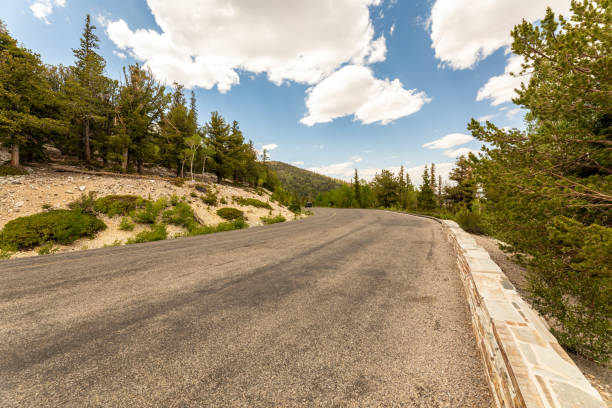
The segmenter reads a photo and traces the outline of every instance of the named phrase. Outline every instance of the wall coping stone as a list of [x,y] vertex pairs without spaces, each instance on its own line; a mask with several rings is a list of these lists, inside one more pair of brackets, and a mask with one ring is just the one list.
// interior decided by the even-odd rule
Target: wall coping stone
[[509,408],[521,407],[530,408],[606,408],[602,398],[549,331],[549,326],[533,308],[522,299],[501,269],[490,257],[486,250],[476,244],[475,240],[454,221],[436,219],[445,228],[449,240],[457,252],[457,260],[472,317],[473,327],[486,370],[487,378],[498,407]]

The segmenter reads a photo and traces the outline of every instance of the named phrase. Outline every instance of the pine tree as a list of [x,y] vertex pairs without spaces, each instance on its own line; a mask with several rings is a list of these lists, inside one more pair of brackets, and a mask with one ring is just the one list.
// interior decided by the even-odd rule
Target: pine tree
[[355,171],[353,183],[354,194],[355,200],[358,206],[361,207],[362,205],[361,189],[360,182],[357,169],[355,167]]
[[212,112],[210,121],[205,125],[207,137],[207,141],[211,150],[211,155],[208,161],[208,167],[217,177],[217,183],[221,183],[223,177],[227,177],[231,176],[231,166],[229,152],[230,126],[218,112]]
[[78,86],[72,90],[73,108],[77,122],[82,125],[82,154],[85,161],[89,163],[92,157],[91,143],[92,129],[94,122],[104,120],[104,116],[100,114],[103,97],[108,82],[103,74],[106,62],[96,51],[99,47],[99,39],[94,32],[96,28],[91,22],[91,18],[88,13],[82,36],[80,40],[80,47],[73,50],[75,60],[74,72]]
[[66,132],[65,124],[60,120],[59,107],[55,94],[52,90],[47,72],[38,55],[18,46],[16,41],[10,36],[4,25],[0,23],[0,142],[11,149],[11,165],[19,167],[21,158],[24,154],[30,159],[41,152],[42,144],[53,134]]
[[123,163],[122,166],[125,172],[131,159],[136,162],[138,172],[143,173],[145,160],[154,160],[158,154],[159,148],[156,142],[159,136],[157,124],[161,118],[169,100],[162,85],[158,84],[150,70],[144,70],[138,65],[129,65],[128,70],[124,69],[124,83],[120,90],[118,99],[117,116],[119,124],[113,142],[116,148],[120,150]]
[[436,208],[436,204],[434,192],[431,182],[431,174],[429,170],[427,164],[424,169],[423,176],[422,184],[418,193],[417,198],[417,202],[419,209],[426,210],[432,210]]

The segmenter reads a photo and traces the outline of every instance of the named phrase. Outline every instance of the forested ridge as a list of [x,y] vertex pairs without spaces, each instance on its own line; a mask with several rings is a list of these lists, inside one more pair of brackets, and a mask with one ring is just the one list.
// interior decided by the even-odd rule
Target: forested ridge
[[416,187],[402,169],[396,175],[385,169],[370,182],[360,180],[356,170],[352,185],[317,195],[315,202],[320,206],[367,208],[378,207],[422,213],[457,220],[467,231],[489,234],[505,242],[509,251],[528,269],[529,290],[535,307],[551,322],[553,332],[567,349],[602,362],[610,361],[612,339],[612,2],[605,0],[572,1],[572,19],[556,16],[549,8],[545,18],[536,24],[524,21],[512,30],[512,52],[525,58],[521,75],[531,75],[529,83],[516,90],[515,103],[527,111],[525,130],[499,128],[489,121],[484,125],[473,119],[468,125],[471,134],[485,145],[479,154],[459,158],[450,175],[450,184],[443,186],[433,164],[425,167],[422,184]]
[[345,181],[339,180],[307,170],[296,167],[289,164],[277,161],[270,161],[267,164],[277,175],[281,184],[284,189],[302,199],[312,200],[319,193],[329,191],[347,184]]

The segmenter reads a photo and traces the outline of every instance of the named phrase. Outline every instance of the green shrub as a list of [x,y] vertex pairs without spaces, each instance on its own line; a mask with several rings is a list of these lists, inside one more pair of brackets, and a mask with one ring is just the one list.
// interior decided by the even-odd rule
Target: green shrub
[[202,193],[206,194],[207,192],[208,191],[206,186],[201,184],[197,184],[195,187],[196,190]]
[[262,217],[260,218],[264,224],[270,224],[281,223],[286,221],[286,218],[280,214],[276,216],[268,216]]
[[163,221],[169,224],[185,227],[189,229],[193,228],[197,223],[195,220],[193,210],[187,203],[181,202],[177,204],[177,205],[170,209],[165,211],[162,215]]
[[41,204],[43,205],[41,206],[43,210],[48,210],[52,209],[52,205],[48,203],[43,203],[45,204]]
[[220,200],[220,204],[224,205],[227,204],[227,199],[226,201],[225,197],[222,197]]
[[125,231],[133,231],[135,227],[135,224],[131,222],[129,218],[125,217],[123,217],[120,223],[119,228],[120,230]]
[[0,260],[6,259],[10,259],[15,252],[15,251],[9,249],[1,248],[0,246]]
[[104,247],[112,247],[121,246],[123,242],[120,240],[116,240],[109,244],[105,244]]
[[19,168],[12,167],[8,166],[0,166],[0,177],[6,176],[27,175],[28,173],[26,170]]
[[46,242],[55,242],[61,244],[69,244],[82,237],[91,237],[97,232],[106,228],[105,224],[94,216],[75,211],[61,210],[55,210],[18,218],[8,222],[0,234],[0,241],[5,249],[26,249],[34,247]]
[[134,195],[110,195],[97,199],[94,204],[94,209],[96,212],[105,214],[111,217],[115,215],[120,215],[125,216],[144,205],[145,201],[142,197]]
[[136,222],[146,224],[155,224],[160,213],[164,209],[168,207],[168,201],[163,197],[154,202],[148,201],[147,202],[144,209],[135,213],[133,217]]
[[199,196],[194,192],[191,192],[190,195],[191,197],[196,198]]
[[154,241],[163,240],[167,239],[168,234],[165,224],[151,225],[151,229],[147,231],[143,231],[138,234],[133,238],[127,240],[126,244],[132,244],[148,242]]
[[87,194],[81,194],[80,198],[68,204],[68,206],[71,210],[91,214],[95,214],[95,204],[96,200],[95,197],[96,193],[92,191]]
[[232,196],[233,200],[236,204],[244,206],[252,206],[258,208],[272,209],[272,207],[267,203],[257,199],[249,198],[245,198],[236,196]]
[[244,213],[240,210],[235,208],[226,207],[219,209],[216,213],[222,218],[229,220],[234,220],[240,218],[244,218]]
[[[456,213],[454,217],[461,227],[465,230],[472,233],[479,234],[485,234],[485,229],[482,217],[479,211],[470,211],[466,206],[462,206],[458,212]],[[440,218],[445,218],[443,217],[437,217]]]
[[201,200],[206,204],[210,206],[216,206],[217,204],[217,195],[211,192],[210,192],[205,196],[201,197]]
[[193,228],[185,235],[190,236],[202,235],[220,232],[242,229],[248,228],[248,224],[246,222],[243,218],[239,218],[229,222],[224,222],[219,224],[215,226],[203,226],[199,225]]
[[38,255],[46,255],[54,253],[58,251],[60,249],[55,247],[53,242],[49,242],[42,244],[37,251]]
[[172,195],[170,198],[170,202],[172,206],[176,206],[180,201],[179,195],[173,194]]

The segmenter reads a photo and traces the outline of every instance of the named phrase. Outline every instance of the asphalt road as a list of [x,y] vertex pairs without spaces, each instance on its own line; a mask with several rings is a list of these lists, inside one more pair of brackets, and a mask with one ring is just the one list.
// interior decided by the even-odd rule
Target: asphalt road
[[470,324],[468,311],[451,247],[446,242],[440,225],[428,219],[381,211],[319,209],[316,216],[299,221],[213,235],[0,262],[0,407],[75,407],[96,406],[119,407],[271,407],[292,406],[484,407],[493,406]]

